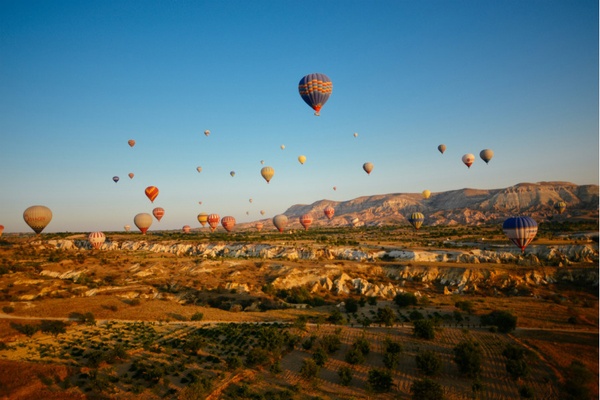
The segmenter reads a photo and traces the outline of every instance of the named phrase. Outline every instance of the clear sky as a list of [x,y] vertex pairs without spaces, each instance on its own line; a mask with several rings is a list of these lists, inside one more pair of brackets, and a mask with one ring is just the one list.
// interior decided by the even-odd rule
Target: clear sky
[[[246,222],[282,213],[290,206],[325,199],[341,201],[372,194],[436,192],[465,188],[503,188],[520,182],[567,181],[579,184],[599,184],[598,86],[598,0],[500,0],[260,1],[126,1],[0,0],[0,222],[7,232],[28,232],[22,213],[28,206],[40,204],[50,207],[54,218],[44,232],[115,230],[131,225],[135,214],[163,206],[167,213],[149,230],[200,226],[195,217],[200,211],[234,216],[238,222]],[[298,82],[303,76],[316,71],[330,76],[334,91],[318,118],[298,95]],[[261,159],[276,170],[270,185],[260,177]],[[161,191],[152,205],[143,190],[153,184]],[[495,155],[487,166],[478,156],[483,148],[494,149]],[[460,161],[465,152],[478,157],[470,170]],[[375,164],[370,176],[361,169],[364,162]],[[448,148],[442,156],[436,147],[443,142]],[[301,153],[308,158],[303,166],[296,160]],[[133,149],[126,144],[129,138],[137,141]]]

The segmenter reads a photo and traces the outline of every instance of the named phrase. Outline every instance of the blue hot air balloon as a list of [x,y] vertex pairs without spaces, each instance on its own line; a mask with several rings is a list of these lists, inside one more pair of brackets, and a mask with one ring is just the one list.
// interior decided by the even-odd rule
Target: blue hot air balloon
[[315,115],[318,116],[322,107],[328,100],[332,92],[332,82],[326,75],[319,73],[313,73],[305,76],[300,80],[298,88],[300,94],[302,98],[309,106],[315,110]]
[[412,226],[417,230],[420,228],[423,223],[425,218],[423,214],[419,212],[413,212],[408,219]]
[[525,249],[533,240],[537,234],[538,226],[535,220],[527,216],[520,216],[516,217],[511,217],[505,220],[503,224],[503,230],[506,235],[515,245],[521,249],[522,253],[524,253]]

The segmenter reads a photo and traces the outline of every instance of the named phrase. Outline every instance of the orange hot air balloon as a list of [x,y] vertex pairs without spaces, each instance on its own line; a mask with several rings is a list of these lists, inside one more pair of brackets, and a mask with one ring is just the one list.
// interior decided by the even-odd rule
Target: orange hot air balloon
[[4,226],[2,225],[0,225],[0,236],[1,238],[4,228]]
[[190,233],[191,229],[192,228],[188,225],[184,225],[182,228],[182,231],[186,234]]
[[274,170],[272,167],[268,166],[261,168],[261,174],[268,184],[274,175]]
[[274,226],[280,231],[278,232],[283,232],[284,229],[288,222],[288,217],[282,214],[279,214],[274,217],[272,221]]
[[255,224],[255,227],[259,233],[261,231],[264,225],[262,224],[264,223],[259,222]]
[[300,217],[300,221],[301,225],[306,229],[304,230],[308,230],[313,221],[313,219],[311,215],[309,214],[305,214]]
[[150,214],[146,213],[138,213],[134,218],[134,223],[142,233],[143,234],[145,235],[152,223],[152,217]]
[[160,222],[160,221],[164,215],[165,211],[163,208],[159,207],[155,208],[154,208],[152,212],[155,218]]
[[103,232],[97,231],[98,232],[93,232],[89,234],[88,239],[89,242],[94,249],[100,249],[100,248],[104,242],[105,242],[106,238]]
[[221,219],[221,224],[226,231],[229,232],[231,231],[234,226],[236,222],[234,217],[230,216],[226,216]]
[[335,211],[334,207],[328,206],[324,209],[324,213],[326,217],[330,220],[331,220],[334,215]]
[[134,173],[129,173],[128,175],[130,179],[133,179],[134,177]]
[[199,222],[203,227],[207,225],[206,224],[208,220],[208,214],[206,213],[199,213],[197,216],[197,218]]
[[37,206],[32,206],[26,209],[23,214],[23,217],[26,223],[39,235],[47,225],[48,225],[52,218],[52,214],[51,210],[47,207],[39,205],[35,205]]
[[371,173],[374,167],[372,163],[370,162],[368,162],[363,164],[363,168],[366,173],[369,174]]
[[220,221],[220,216],[217,214],[211,214],[207,216],[207,221],[211,229],[211,232],[214,232],[216,228],[217,228]]
[[146,195],[150,200],[152,202],[155,200],[159,193],[159,189],[157,187],[153,186],[149,186],[145,189],[145,193]]
[[130,147],[134,147],[135,143],[136,143],[135,140],[131,139],[127,141],[129,142],[128,143]]

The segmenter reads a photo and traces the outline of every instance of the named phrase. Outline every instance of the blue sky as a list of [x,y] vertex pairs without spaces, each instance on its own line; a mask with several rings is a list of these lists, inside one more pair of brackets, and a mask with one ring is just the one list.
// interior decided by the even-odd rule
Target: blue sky
[[[55,1],[1,0],[0,5],[0,222],[7,232],[29,232],[21,214],[29,205],[44,204],[53,210],[53,219],[46,232],[120,230],[138,213],[162,206],[167,212],[150,230],[200,226],[195,217],[200,211],[234,216],[239,223],[251,221],[283,212],[290,206],[325,199],[340,201],[371,194],[435,192],[465,188],[503,188],[520,182],[567,181],[579,184],[599,184],[598,85],[598,1],[465,1],[435,0],[413,1]],[[312,72],[326,73],[333,81],[333,93],[318,118],[301,99],[296,88],[301,77]],[[270,185],[260,177],[261,159],[276,170]],[[161,190],[153,205],[143,194],[149,184]],[[496,151],[488,166],[477,155],[486,147]],[[465,152],[478,157],[470,170],[460,162]],[[369,176],[361,170],[367,160],[376,166]],[[448,147],[443,155],[436,150],[441,142]],[[303,166],[296,160],[301,153],[308,158]],[[134,148],[127,146],[128,139],[137,140]]]

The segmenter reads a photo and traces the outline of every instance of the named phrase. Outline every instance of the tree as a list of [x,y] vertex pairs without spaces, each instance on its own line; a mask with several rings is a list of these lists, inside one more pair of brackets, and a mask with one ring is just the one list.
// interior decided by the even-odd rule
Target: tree
[[341,366],[338,370],[338,376],[340,377],[340,381],[343,386],[348,386],[350,383],[352,379],[352,370],[350,367],[346,366]]
[[460,373],[469,377],[477,377],[481,369],[482,353],[479,343],[469,340],[461,341],[453,350],[454,354],[454,362],[456,363]]
[[429,340],[433,340],[435,337],[435,332],[434,325],[433,321],[424,319],[422,320],[417,320],[413,321],[413,335],[418,338]]
[[385,324],[387,326],[392,326],[396,320],[396,317],[395,312],[388,306],[383,307],[385,308],[378,308],[377,311],[377,318],[378,322]]
[[319,372],[319,367],[313,359],[307,358],[303,360],[302,365],[300,371],[301,376],[305,378],[306,379],[311,379],[317,376]]
[[564,399],[572,400],[579,399],[592,399],[589,385],[592,379],[593,375],[585,366],[584,364],[577,360],[573,360],[568,368],[566,375],[566,381],[564,387]]
[[344,324],[345,320],[345,319],[340,310],[336,308],[330,313],[330,314],[327,320],[329,322],[336,325],[343,324]]
[[527,356],[530,353],[524,348],[516,345],[510,344],[502,351],[503,356],[507,358],[505,363],[506,371],[508,372],[512,379],[516,380],[527,377],[530,371]]
[[57,320],[43,320],[40,324],[40,330],[45,333],[49,333],[55,336],[62,333],[66,332],[66,325],[63,321]]
[[197,312],[193,314],[191,318],[191,321],[201,321],[203,318],[203,313],[199,312]]
[[363,363],[365,359],[364,354],[358,348],[354,347],[353,347],[346,353],[345,358],[345,360],[349,363],[354,365]]
[[442,386],[438,383],[428,378],[425,379],[413,381],[410,390],[413,400],[444,400],[444,394]]
[[463,311],[469,313],[467,314],[472,314],[474,310],[474,305],[472,301],[468,301],[466,300],[464,301],[458,301],[455,303],[455,307],[458,308]]
[[517,322],[517,316],[514,315],[507,311],[497,311],[497,310],[481,317],[481,324],[488,326],[496,326],[499,332],[504,333],[508,333],[512,331],[516,328]]
[[368,383],[372,390],[376,392],[386,392],[390,390],[392,386],[392,377],[390,371],[386,370],[378,369],[375,368],[368,371]]
[[393,369],[397,367],[399,363],[400,359],[400,355],[402,351],[402,346],[399,342],[393,341],[387,337],[384,342],[385,350],[383,357],[383,362],[385,367],[389,369]]
[[359,305],[357,300],[349,297],[345,300],[344,304],[345,310],[348,313],[356,313],[358,310],[358,305]]
[[328,358],[328,356],[324,348],[320,346],[314,351],[313,355],[313,359],[315,362],[319,367],[324,366]]
[[421,351],[416,355],[415,359],[417,367],[421,372],[428,376],[434,376],[438,374],[442,366],[442,362],[438,355],[432,351]]
[[339,335],[335,334],[324,335],[320,340],[320,346],[324,348],[324,349],[328,354],[332,354],[339,350],[341,347],[341,340]]
[[413,293],[403,292],[405,293],[400,293],[395,296],[393,300],[397,306],[403,308],[401,307],[415,306],[418,304],[418,300],[414,293]]

